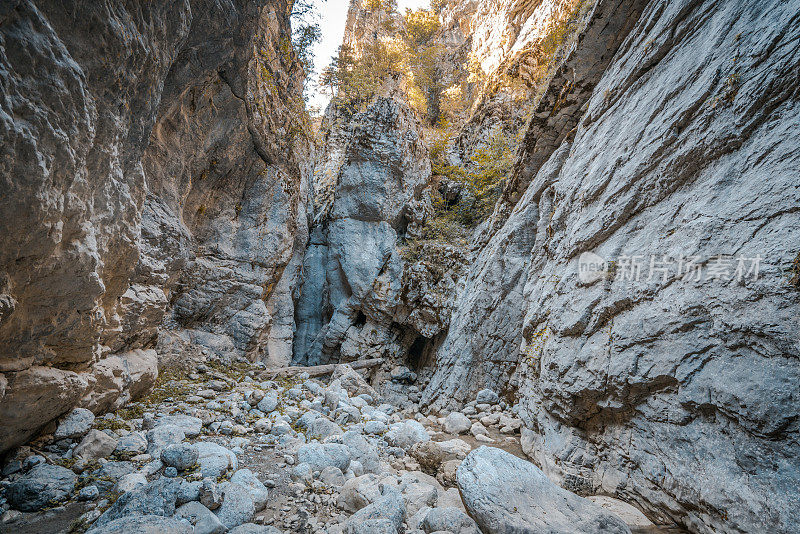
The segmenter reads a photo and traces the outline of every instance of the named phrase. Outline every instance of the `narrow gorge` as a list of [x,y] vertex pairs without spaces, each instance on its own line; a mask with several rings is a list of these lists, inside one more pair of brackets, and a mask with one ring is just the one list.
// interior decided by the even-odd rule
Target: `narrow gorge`
[[[308,59],[320,22],[339,6],[332,0],[3,0],[0,14],[0,533],[263,533],[389,534],[632,533],[792,533],[800,531],[800,92],[800,0],[434,0],[423,8],[403,9],[393,0],[350,0],[341,45],[329,64]],[[307,98],[311,89],[327,95],[326,109],[315,111]]]

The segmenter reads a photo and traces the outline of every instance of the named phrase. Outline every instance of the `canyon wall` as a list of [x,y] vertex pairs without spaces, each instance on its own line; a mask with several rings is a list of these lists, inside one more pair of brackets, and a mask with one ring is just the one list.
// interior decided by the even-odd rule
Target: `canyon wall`
[[[792,269],[800,248],[797,128],[798,96],[798,2],[724,2],[708,1],[597,2],[591,20],[532,117],[515,169],[494,214],[477,241],[486,240],[469,271],[422,402],[454,407],[484,387],[492,387],[517,403],[525,424],[523,447],[554,480],[575,491],[612,493],[638,505],[655,519],[676,521],[696,532],[791,532],[800,520],[794,500],[798,492],[798,400],[800,295]],[[590,252],[609,262],[607,273],[579,278],[580,255]]]
[[[23,442],[43,426],[77,404],[99,411],[110,409],[149,388],[157,373],[156,343],[164,344],[159,353],[179,352],[187,340],[214,350],[267,358],[266,349],[287,353],[292,331],[291,288],[293,251],[305,245],[304,163],[308,149],[302,122],[302,70],[292,56],[287,4],[281,1],[259,2],[34,1],[14,0],[0,6],[0,188],[0,452]],[[168,333],[157,342],[159,325]]]

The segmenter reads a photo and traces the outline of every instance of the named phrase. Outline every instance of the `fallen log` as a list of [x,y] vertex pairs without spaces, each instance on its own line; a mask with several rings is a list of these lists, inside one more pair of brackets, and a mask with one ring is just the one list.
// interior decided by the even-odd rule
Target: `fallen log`
[[[293,366],[278,368],[267,369],[259,373],[260,379],[273,379],[279,377],[287,377],[296,376],[304,372],[311,377],[322,376],[333,373],[338,364],[325,364],[327,365],[309,366]],[[382,358],[376,358],[372,359],[362,360],[346,363],[355,370],[375,367],[381,365],[385,359]]]

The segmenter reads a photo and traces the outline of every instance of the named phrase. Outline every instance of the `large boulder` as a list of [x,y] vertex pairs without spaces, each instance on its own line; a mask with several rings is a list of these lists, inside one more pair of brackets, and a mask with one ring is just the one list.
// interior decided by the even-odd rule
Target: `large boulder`
[[138,486],[133,490],[120,496],[109,509],[104,512],[95,522],[95,526],[102,526],[120,518],[130,516],[152,515],[168,517],[175,513],[176,501],[181,489],[181,483],[179,479],[171,479],[162,477],[143,486]]
[[181,443],[186,437],[184,432],[181,427],[174,425],[165,425],[157,426],[147,432],[147,438],[148,444],[147,449],[147,453],[158,458],[163,450],[169,445]]
[[380,497],[378,478],[375,474],[370,473],[347,480],[340,490],[337,503],[338,507],[348,512],[354,513],[375,501]]
[[360,462],[365,472],[370,473],[378,473],[380,470],[380,461],[378,453],[375,447],[371,445],[363,435],[355,431],[351,430],[344,433],[342,437],[342,443],[348,447],[352,460]]
[[548,532],[568,534],[630,534],[630,530],[621,519],[588,500],[561,488],[548,479],[544,473],[533,464],[500,449],[482,446],[468,455],[457,471],[457,483],[466,509],[485,534],[505,534],[511,532]]
[[442,442],[426,441],[417,443],[408,450],[409,454],[417,460],[423,470],[428,474],[435,475],[444,463],[453,460],[462,460],[466,457],[470,450],[469,444],[459,439],[455,439]]
[[203,422],[200,418],[182,414],[175,414],[173,415],[165,415],[158,418],[156,422],[156,426],[169,425],[175,426],[181,429],[187,438],[197,437],[202,432]]
[[86,534],[118,534],[122,533],[129,534],[193,534],[192,524],[177,518],[166,517],[155,515],[133,515],[122,517],[106,523],[100,524],[96,522]]
[[6,497],[9,503],[14,508],[26,512],[36,511],[50,504],[63,500],[73,491],[77,475],[70,470],[60,466],[40,463],[23,476],[11,484],[6,491]]

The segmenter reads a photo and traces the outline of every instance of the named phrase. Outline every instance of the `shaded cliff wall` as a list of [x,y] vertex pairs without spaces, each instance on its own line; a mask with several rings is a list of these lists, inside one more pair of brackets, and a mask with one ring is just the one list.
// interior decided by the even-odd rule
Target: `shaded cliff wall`
[[[791,266],[800,251],[797,129],[798,91],[798,2],[723,2],[703,1],[598,2],[588,27],[558,75],[531,122],[514,173],[483,238],[488,240],[468,274],[423,400],[439,407],[469,399],[480,387],[493,387],[518,403],[525,425],[523,447],[551,477],[578,492],[610,492],[638,505],[656,519],[678,521],[696,532],[792,532],[800,520],[793,502],[798,493],[798,400],[800,292],[791,281]],[[580,256],[586,251],[613,262],[607,276],[581,281],[578,276]],[[702,269],[700,280],[678,274],[679,259],[697,256]],[[626,258],[642,262],[641,277],[632,281]],[[651,257],[662,267],[665,256],[675,263],[649,277]],[[760,255],[759,276],[745,275]],[[740,258],[746,273],[739,282],[735,276]],[[616,32],[614,26],[620,13],[630,14]],[[620,45],[615,43],[629,25],[632,30]]]
[[303,234],[302,181],[302,127],[295,120],[302,74],[286,52],[291,37],[285,2],[184,2],[91,1],[58,2],[17,0],[0,5],[0,301],[0,452],[24,441],[45,424],[79,403],[98,411],[114,407],[152,384],[156,371],[155,342],[165,311],[169,325],[193,330],[191,338],[213,348],[234,348],[241,353],[260,354],[263,347],[286,337],[285,289],[280,283],[298,234]]

